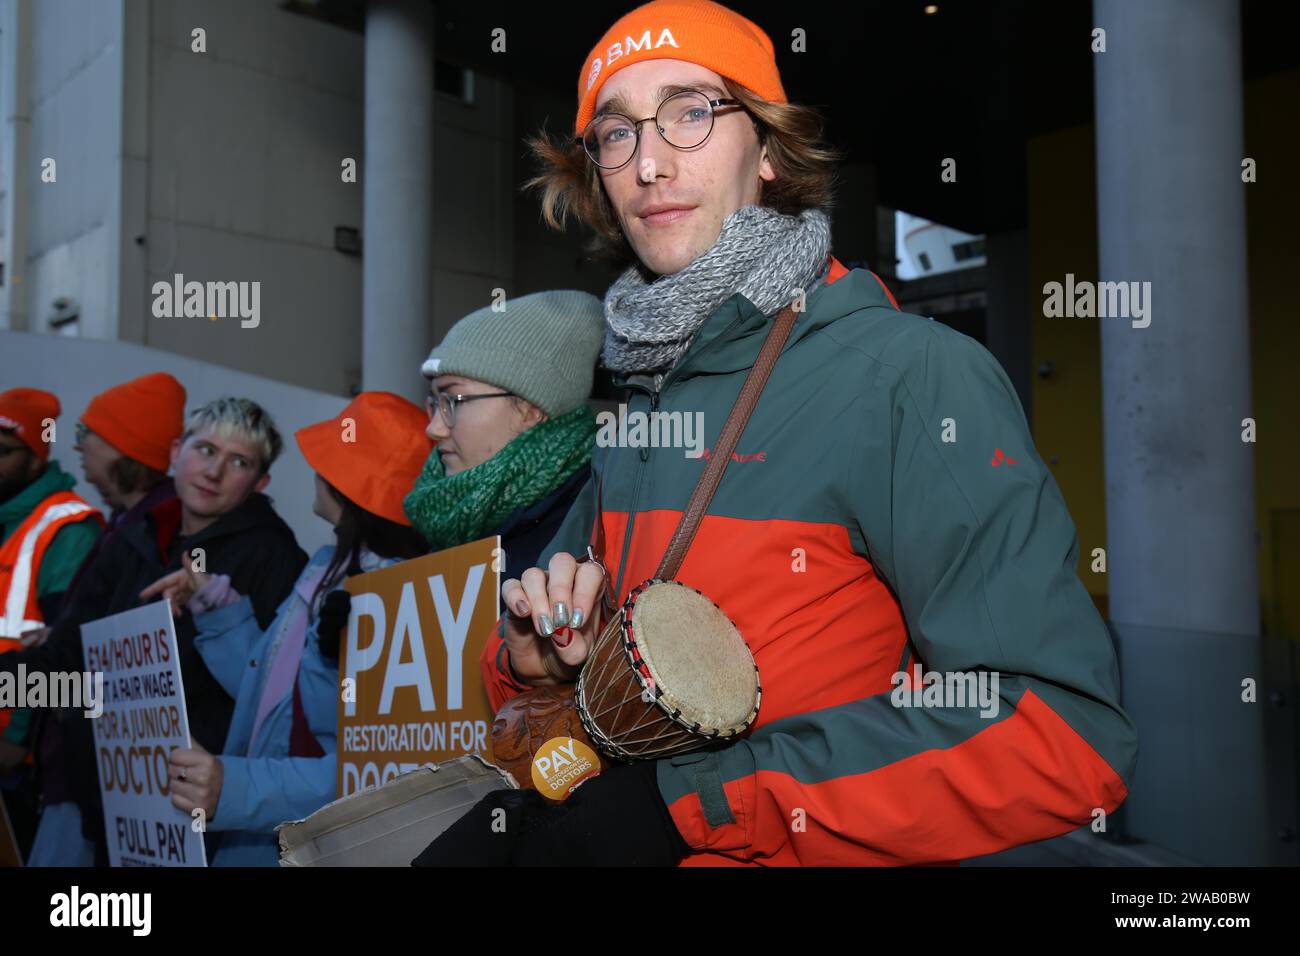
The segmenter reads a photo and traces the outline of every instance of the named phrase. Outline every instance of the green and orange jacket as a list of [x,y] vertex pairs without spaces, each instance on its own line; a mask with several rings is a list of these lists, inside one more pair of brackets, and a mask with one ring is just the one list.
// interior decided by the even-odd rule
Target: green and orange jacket
[[[102,515],[96,510],[88,510],[83,517],[64,525],[54,533],[40,561],[36,580],[38,600],[47,605],[56,597],[67,591],[83,561],[93,548],[104,526]],[[50,461],[41,476],[13,497],[0,503],[0,544],[5,543],[9,538],[47,498],[57,493],[70,491],[76,486],[76,478],[63,470],[57,461]],[[0,717],[0,736],[13,744],[28,745],[32,725],[32,710],[22,708],[7,712],[13,716],[7,721]],[[0,589],[0,601],[6,597]],[[50,614],[48,606],[43,609]]]
[[[943,864],[1063,834],[1116,809],[1126,798],[1138,755],[1134,725],[1120,707],[1117,660],[1108,630],[1077,575],[1077,533],[1056,482],[1034,448],[1022,407],[1002,368],[980,344],[938,322],[899,311],[876,275],[832,262],[828,280],[810,293],[677,577],[703,592],[731,617],[755,655],[764,692],[757,723],[747,736],[720,748],[657,761],[658,784],[678,828],[695,851],[684,864],[846,865]],[[654,572],[706,461],[674,448],[597,448],[592,475],[539,564],[559,550],[581,555],[595,538],[598,481],[606,560],[619,601]],[[658,389],[632,390],[627,411],[704,412],[706,446],[715,441],[773,320],[736,294],[713,314]],[[993,717],[971,707],[901,707],[891,700],[897,674],[920,666],[929,673],[997,672],[1000,703]],[[493,707],[525,689],[510,679],[499,636],[485,646],[480,662]]]

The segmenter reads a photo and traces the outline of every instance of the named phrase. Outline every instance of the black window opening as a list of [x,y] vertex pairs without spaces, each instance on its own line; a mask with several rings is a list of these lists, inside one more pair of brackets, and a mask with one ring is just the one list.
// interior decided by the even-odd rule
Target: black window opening
[[443,93],[469,105],[474,102],[473,71],[455,64],[435,59],[434,68],[434,84],[436,92]]

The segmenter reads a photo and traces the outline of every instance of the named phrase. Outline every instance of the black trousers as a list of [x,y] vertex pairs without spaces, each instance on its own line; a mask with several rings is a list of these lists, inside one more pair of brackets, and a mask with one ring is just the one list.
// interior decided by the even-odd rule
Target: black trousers
[[0,790],[19,850],[24,862],[28,859],[33,844],[39,817],[39,802],[31,767],[26,766],[10,774],[5,775]]

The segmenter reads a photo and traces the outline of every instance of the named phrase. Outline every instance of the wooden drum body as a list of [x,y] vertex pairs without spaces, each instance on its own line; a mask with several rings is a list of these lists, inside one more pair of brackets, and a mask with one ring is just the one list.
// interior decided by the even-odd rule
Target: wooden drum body
[[761,701],[759,674],[751,651],[730,619],[712,601],[698,591],[676,580],[648,579],[632,591],[620,611],[606,623],[578,679],[575,691],[576,709],[584,729],[600,752],[621,760],[656,759],[702,748],[713,741],[730,739],[746,732],[756,719]]

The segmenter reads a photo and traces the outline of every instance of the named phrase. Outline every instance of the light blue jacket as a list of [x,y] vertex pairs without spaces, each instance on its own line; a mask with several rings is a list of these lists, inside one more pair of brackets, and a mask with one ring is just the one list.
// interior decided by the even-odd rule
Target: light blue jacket
[[[314,583],[333,557],[334,545],[327,545],[314,554],[265,633],[258,627],[249,598],[196,616],[196,646],[213,676],[237,702],[222,753],[223,782],[217,810],[208,823],[209,830],[220,835],[212,866],[276,866],[279,854],[274,828],[282,822],[303,818],[336,798],[336,740],[339,685],[337,661],[327,661],[320,652],[315,615],[310,617],[296,680],[308,726],[326,754],[321,757],[289,757],[292,722],[292,692],[276,702],[263,721],[255,752],[250,752],[250,742],[264,682],[272,669],[284,637],[296,617],[310,612],[308,605]],[[364,572],[394,563],[363,551],[361,565]]]

